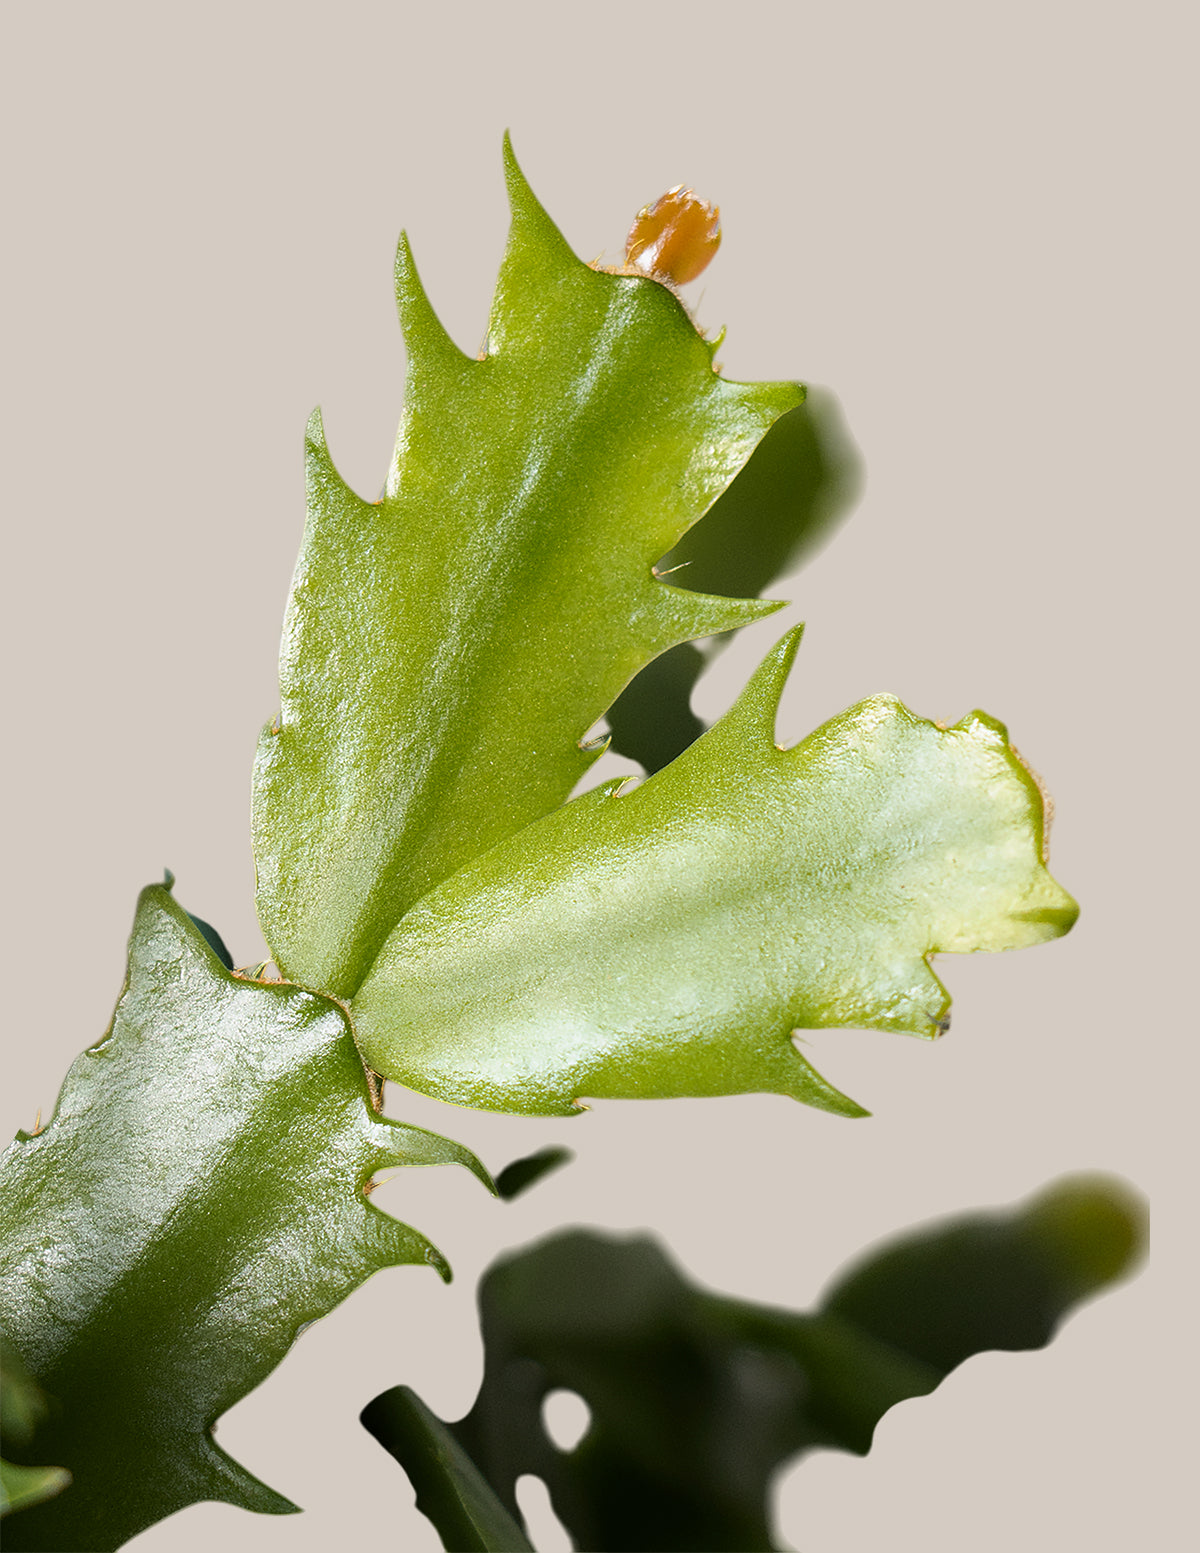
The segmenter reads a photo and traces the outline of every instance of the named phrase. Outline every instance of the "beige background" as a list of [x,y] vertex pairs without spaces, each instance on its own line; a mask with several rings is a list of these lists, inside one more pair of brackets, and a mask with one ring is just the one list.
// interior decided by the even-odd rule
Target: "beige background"
[[[381,486],[401,403],[403,357],[389,290],[393,243],[406,224],[437,308],[465,348],[479,342],[506,226],[498,142],[507,124],[531,182],[581,254],[616,253],[633,210],[681,178],[722,204],[726,246],[691,298],[705,326],[726,324],[729,377],[801,376],[836,389],[868,462],[869,489],[849,527],[784,591],[810,626],[781,726],[792,737],[867,693],[892,689],[923,714],[954,719],[977,703],[1003,717],[1058,799],[1053,867],[1084,908],[1068,941],[1020,955],[940,963],[956,999],[954,1033],[936,1048],[895,1036],[826,1031],[813,1043],[819,1067],[877,1114],[851,1124],[773,1098],[601,1107],[573,1124],[486,1117],[414,1100],[401,1112],[471,1142],[492,1165],[559,1137],[579,1150],[578,1164],[511,1208],[496,1207],[460,1172],[413,1172],[376,1199],[432,1234],[457,1268],[449,1292],[415,1268],[383,1274],[304,1338],[279,1372],[221,1423],[221,1443],[308,1513],[274,1520],[204,1505],[145,1533],[138,1549],[328,1549],[377,1534],[388,1547],[437,1548],[400,1474],[356,1424],[357,1409],[381,1386],[405,1379],[451,1417],[468,1407],[479,1371],[472,1284],[495,1251],[572,1220],[658,1229],[699,1279],[764,1300],[800,1305],[871,1239],[931,1215],[1015,1199],[1073,1168],[1110,1168],[1153,1195],[1164,1225],[1153,1275],[1080,1313],[1045,1355],[981,1357],[883,1423],[871,1458],[818,1457],[781,1483],[780,1530],[807,1553],[1181,1547],[1190,1452],[1183,1295],[1194,1230],[1188,1159],[1195,1089],[1193,738],[1191,605],[1195,343],[1182,280],[1196,271],[1183,108],[1193,88],[1183,5],[913,3],[486,6],[284,5],[28,5],[11,10],[4,91],[9,232],[4,248],[9,820],[4,1135],[49,1111],[68,1060],[106,1026],[137,888],[170,865],[183,902],[219,925],[241,964],[258,958],[245,796],[256,731],[276,707],[273,656],[302,517],[301,434],[319,402],[340,468],[367,495]],[[699,698],[715,714],[785,621],[752,630]]]

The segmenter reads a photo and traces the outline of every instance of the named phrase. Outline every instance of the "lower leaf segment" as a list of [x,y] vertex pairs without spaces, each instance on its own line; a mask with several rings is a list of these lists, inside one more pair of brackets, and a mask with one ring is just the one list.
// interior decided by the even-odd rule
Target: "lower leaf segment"
[[210,1498],[273,1514],[297,1508],[220,1451],[211,1434],[216,1419],[271,1372],[304,1325],[323,1315],[376,1270],[399,1263],[429,1264],[448,1279],[447,1263],[425,1237],[368,1204],[362,1187],[383,1166],[463,1163],[490,1187],[488,1174],[468,1150],[436,1135],[373,1117],[364,1074],[340,1005],[292,986],[245,981],[227,970],[186,912],[161,885],[142,892],[131,940],[128,979],[108,1034],[71,1066],[52,1123],[35,1134],[20,1134],[1,1159],[0,1292],[6,1331],[52,1405],[21,1458],[63,1464],[74,1479],[55,1499],[13,1515],[4,1528],[6,1549],[110,1549],[184,1505]]

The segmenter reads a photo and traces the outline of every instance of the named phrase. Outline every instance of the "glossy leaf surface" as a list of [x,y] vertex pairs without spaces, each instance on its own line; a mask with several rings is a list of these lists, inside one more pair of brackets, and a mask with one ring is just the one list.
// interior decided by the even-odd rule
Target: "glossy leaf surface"
[[470,865],[418,904],[400,923],[352,1007],[359,1046],[375,1070],[437,1097],[489,1109],[570,1114],[581,1098],[695,1096],[772,1090],[845,1115],[862,1109],[827,1084],[793,1046],[792,1031],[828,1026],[868,1027],[934,1036],[946,1029],[949,997],[927,962],[931,953],[1018,948],[1056,937],[1072,926],[1077,908],[1044,867],[1045,818],[1042,794],[995,721],[977,712],[949,729],[924,721],[887,696],[861,703],[787,751],[773,742],[778,701],[800,633],[780,642],[728,715],[674,763],[623,797],[612,782],[574,801]]
[[403,239],[397,262],[397,296],[408,352],[405,412],[384,497],[375,504],[353,494],[336,473],[315,416],[308,443],[309,517],[284,631],[280,717],[262,736],[256,770],[254,821],[261,921],[273,954],[287,975],[343,996],[355,992],[391,929],[411,904],[464,863],[564,801],[593,757],[579,742],[645,662],[679,642],[736,627],[775,606],[697,594],[658,580],[652,568],[726,488],[771,423],[804,399],[796,384],[744,385],[725,381],[713,370],[713,351],[670,290],[652,280],[597,271],[577,259],[534,198],[506,147],[512,223],[482,359],[468,358],[449,340],[430,307]]
[[[879,1419],[895,1403],[931,1392],[954,1367],[977,1352],[1042,1348],[1071,1308],[1129,1271],[1145,1238],[1143,1206],[1123,1185],[1101,1177],[1060,1182],[1015,1211],[984,1213],[923,1229],[872,1252],[838,1281],[813,1314],[800,1314],[716,1295],[690,1284],[649,1237],[621,1239],[582,1230],[563,1233],[495,1264],[481,1283],[480,1305],[486,1355],[484,1380],[472,1412],[448,1429],[514,1517],[516,1481],[526,1472],[541,1476],[576,1548],[601,1553],[771,1549],[769,1493],[774,1473],[796,1456],[820,1446],[865,1454]],[[463,1546],[438,1501],[452,1503],[457,1466],[419,1428],[427,1409],[409,1389],[397,1386],[371,1403],[363,1420],[417,1483],[439,1472],[446,1481],[419,1501],[451,1551]],[[574,1450],[560,1450],[546,1431],[542,1407],[548,1394],[561,1388],[581,1396],[591,1413],[589,1427]]]
[[289,985],[247,982],[227,972],[199,930],[163,886],[143,891],[131,940],[128,981],[107,1036],[77,1059],[67,1076],[52,1123],[34,1135],[20,1134],[1,1160],[0,1296],[7,1332],[55,1407],[23,1453],[28,1460],[63,1463],[75,1480],[59,1497],[6,1521],[6,1549],[116,1548],[141,1528],[191,1502],[211,1498],[275,1514],[296,1508],[221,1452],[210,1433],[217,1417],[262,1380],[282,1357],[304,1324],[322,1316],[374,1271],[398,1263],[429,1264],[448,1277],[446,1263],[422,1235],[370,1206],[361,1190],[372,1173],[387,1166],[458,1162],[487,1177],[470,1152],[436,1135],[376,1118],[369,1110],[364,1072],[339,1005]]

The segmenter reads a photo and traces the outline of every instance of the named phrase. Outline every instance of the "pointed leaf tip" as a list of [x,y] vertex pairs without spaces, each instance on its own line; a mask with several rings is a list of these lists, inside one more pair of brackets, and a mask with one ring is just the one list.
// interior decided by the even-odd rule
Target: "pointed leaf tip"
[[517,233],[522,230],[535,237],[545,259],[556,255],[560,261],[567,260],[574,266],[588,268],[575,254],[559,229],[538,199],[515,157],[510,136],[506,131],[503,144],[504,171],[511,216],[510,247],[514,244]]
[[432,1243],[428,1243],[424,1253],[425,1260],[438,1274],[444,1284],[449,1285],[453,1280],[453,1272],[449,1263],[440,1251]]
[[506,129],[502,140],[502,155],[504,176],[511,203],[515,205],[520,200],[527,198],[536,201],[534,196],[516,158],[510,131]]
[[425,1129],[383,1118],[374,1123],[374,1134],[380,1145],[380,1157],[373,1169],[387,1168],[393,1166],[424,1166],[459,1165],[466,1169],[494,1196],[498,1195],[496,1182],[476,1154],[463,1144]]
[[301,1514],[301,1506],[271,1488],[245,1469],[211,1440],[207,1444],[207,1458],[197,1475],[200,1484],[206,1484],[208,1495],[214,1502],[223,1502],[252,1513],[275,1515]]
[[677,596],[671,601],[678,613],[682,614],[689,640],[726,633],[768,617],[786,606],[786,601],[754,598],[744,598],[694,592],[660,582],[660,586],[672,592]]
[[731,709],[706,736],[710,741],[716,736],[727,740],[735,746],[740,746],[748,734],[758,739],[765,736],[773,746],[776,738],[776,725],[781,698],[802,640],[805,625],[799,624],[787,632],[775,645],[755,671]]
[[747,684],[743,697],[752,696],[772,705],[772,720],[778,709],[782,694],[799,650],[805,629],[804,623],[800,623],[784,634],[767,655]]
[[328,450],[324,427],[321,407],[317,406],[311,412],[306,423],[305,432],[305,441],[308,448],[328,456]]
[[395,291],[398,315],[409,357],[409,375],[426,368],[457,369],[472,363],[448,334],[433,308],[418,271],[407,234],[403,230],[398,241],[394,270]]
[[794,1032],[790,1048],[783,1049],[784,1069],[780,1076],[779,1091],[803,1103],[831,1114],[851,1119],[868,1118],[872,1113],[846,1094],[828,1082],[807,1059],[795,1043],[798,1032]]

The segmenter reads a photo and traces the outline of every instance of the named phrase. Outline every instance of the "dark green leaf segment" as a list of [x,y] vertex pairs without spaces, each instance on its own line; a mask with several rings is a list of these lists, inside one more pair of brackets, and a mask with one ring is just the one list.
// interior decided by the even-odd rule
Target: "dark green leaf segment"
[[[1120,1181],[1078,1176],[1057,1183],[1015,1210],[977,1214],[919,1230],[873,1251],[836,1281],[814,1313],[796,1313],[720,1296],[691,1285],[649,1237],[616,1238],[577,1229],[555,1236],[496,1264],[481,1284],[480,1305],[486,1356],[484,1381],[473,1410],[460,1422],[446,1426],[405,1386],[381,1394],[363,1413],[363,1423],[408,1471],[448,1550],[519,1547],[501,1529],[490,1542],[476,1520],[471,1541],[462,1536],[461,1505],[467,1500],[518,1516],[514,1485],[527,1472],[542,1477],[577,1549],[598,1552],[748,1553],[772,1548],[768,1489],[779,1467],[816,1447],[867,1453],[879,1418],[899,1401],[929,1393],[964,1359],[987,1350],[1026,1350],[1044,1347],[1069,1310],[1123,1275],[1137,1262],[1145,1236],[1144,1205]],[[542,1404],[557,1389],[576,1393],[590,1408],[590,1425],[576,1448],[562,1451],[547,1434]]]
[[74,1481],[56,1497],[5,1521],[5,1549],[114,1549],[142,1528],[194,1501],[215,1499],[274,1514],[296,1508],[224,1454],[211,1435],[216,1418],[273,1370],[305,1323],[322,1316],[376,1270],[400,1263],[429,1265],[448,1278],[446,1262],[425,1237],[369,1205],[362,1189],[373,1173],[388,1166],[459,1163],[490,1180],[469,1151],[434,1134],[374,1117],[364,1073],[339,1005],[293,986],[244,981],[226,970],[205,937],[164,886],[142,892],[130,945],[128,980],[108,1034],[71,1066],[50,1125],[35,1134],[21,1133],[0,1161],[4,1206],[0,1234],[0,1295],[6,1331],[51,1404],[21,1458],[66,1466]]

